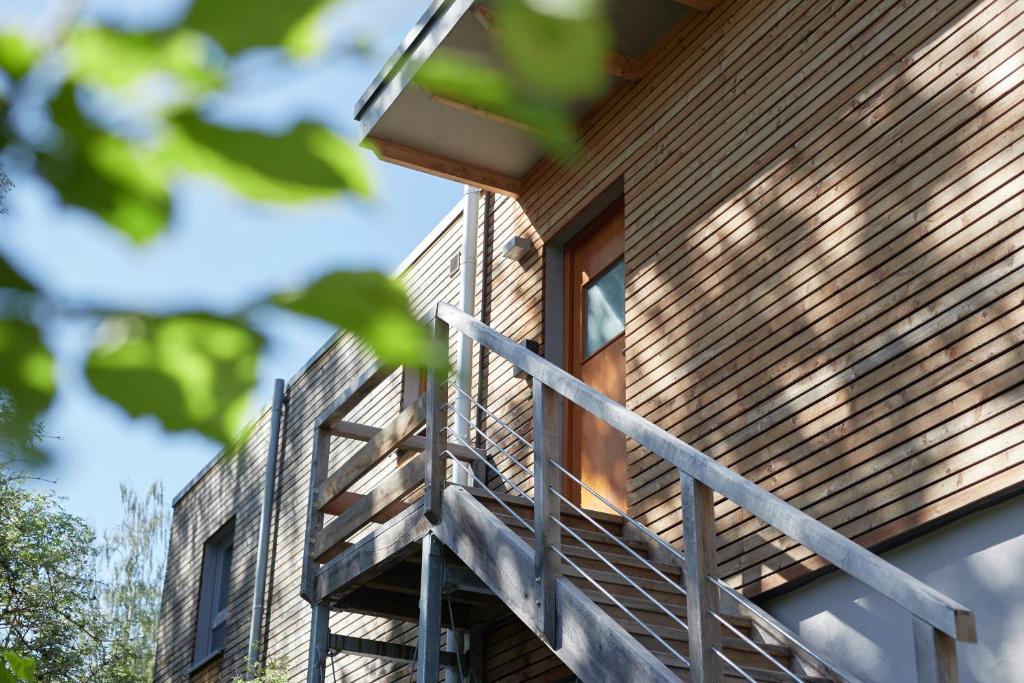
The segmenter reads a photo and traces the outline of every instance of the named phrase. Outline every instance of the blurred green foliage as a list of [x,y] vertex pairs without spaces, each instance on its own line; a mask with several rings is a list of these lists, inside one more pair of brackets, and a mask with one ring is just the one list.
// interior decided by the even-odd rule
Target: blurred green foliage
[[[50,184],[64,205],[89,212],[140,248],[166,230],[173,216],[174,183],[184,175],[206,177],[250,200],[290,204],[345,193],[363,196],[371,192],[369,177],[353,144],[321,124],[302,120],[290,130],[274,133],[228,127],[203,116],[210,98],[228,89],[234,61],[253,48],[271,48],[296,64],[331,57],[321,18],[342,0],[193,0],[174,25],[144,32],[72,18],[45,43],[12,32],[0,36],[0,151],[29,162],[30,170]],[[447,365],[447,350],[432,344],[422,323],[413,317],[400,284],[376,273],[332,273],[297,291],[273,293],[222,315],[193,311],[157,316],[144,311],[107,310],[97,306],[68,308],[45,284],[26,280],[0,251],[0,388],[7,391],[11,437],[33,434],[56,389],[53,361],[40,329],[59,315],[91,316],[100,331],[85,371],[93,388],[134,416],[155,415],[168,430],[195,429],[225,444],[238,434],[265,341],[253,324],[253,313],[272,306],[336,324],[366,343],[385,364],[440,368]],[[601,0],[496,0],[492,4],[497,52],[508,69],[442,53],[420,68],[418,83],[432,92],[517,120],[535,133],[548,150],[559,154],[575,145],[573,110],[607,82],[602,63],[611,41]],[[96,103],[116,110],[121,102],[130,102],[155,81],[173,83],[172,93],[148,109],[140,125],[116,124],[96,112]],[[51,126],[24,131],[10,113],[31,100],[38,80],[56,83],[44,98]]]

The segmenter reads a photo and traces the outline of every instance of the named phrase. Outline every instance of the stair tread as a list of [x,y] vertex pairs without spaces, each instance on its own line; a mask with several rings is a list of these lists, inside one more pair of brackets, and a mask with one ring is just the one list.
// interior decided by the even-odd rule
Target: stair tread
[[[794,683],[794,678],[778,669],[768,669],[759,667],[741,666],[744,672],[759,683]],[[651,651],[661,662],[674,671],[688,671],[688,667],[673,654],[661,651]],[[834,683],[829,679],[811,675],[794,673],[797,679],[806,683]],[[722,666],[723,678],[737,680],[746,680],[729,665],[723,662]]]
[[[467,491],[479,499],[486,502],[497,498],[510,505],[533,508],[533,500],[521,496],[492,490],[485,490],[479,487],[466,487]],[[592,510],[586,510],[587,515],[592,516],[595,520],[611,524],[623,524],[624,520],[620,515]],[[582,518],[578,513],[566,507],[562,507],[561,514]]]
[[[589,542],[597,541],[602,543],[615,544],[615,541],[595,529],[574,529],[583,539]],[[522,521],[504,512],[494,512],[495,516],[502,520],[507,525],[516,529],[524,529],[529,531],[532,537],[532,526],[525,525]],[[630,539],[623,538],[619,535],[615,535],[616,538],[630,548],[636,551],[642,555],[646,554],[647,548],[643,543]],[[568,533],[563,533],[563,540],[574,543],[574,539]],[[623,554],[627,551],[622,550]]]

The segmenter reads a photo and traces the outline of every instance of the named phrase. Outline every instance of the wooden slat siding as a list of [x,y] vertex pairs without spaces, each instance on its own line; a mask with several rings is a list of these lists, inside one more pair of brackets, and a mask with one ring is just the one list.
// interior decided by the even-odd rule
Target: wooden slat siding
[[[252,556],[247,556],[242,534],[250,534],[255,552],[265,439],[260,443],[255,436],[234,468],[217,465],[179,503],[175,511],[172,550],[168,562],[167,589],[159,642],[158,680],[185,680],[190,662],[202,543],[220,524],[209,519],[215,511],[236,509],[236,557],[230,622],[221,681],[240,673],[245,650],[252,579]],[[276,513],[269,602],[270,628],[269,656],[287,658],[292,680],[304,680],[310,609],[299,597],[297,577],[301,556],[304,515],[299,504],[307,496],[311,422],[370,358],[350,341],[340,340],[292,383]],[[414,306],[425,311],[436,299],[456,300],[457,278],[448,277],[448,258],[457,251],[462,226],[456,221],[412,267],[407,275]],[[339,615],[332,623],[332,631],[407,643],[415,641],[415,632],[405,624],[359,615]],[[399,387],[397,377],[391,378],[349,416],[366,424],[382,425],[398,408]],[[352,681],[393,680],[405,667],[353,657],[337,657],[334,671]],[[358,444],[336,442],[331,463],[335,468]],[[248,494],[234,482],[246,482]],[[390,471],[383,467],[377,478]]]
[[[940,312],[956,302],[937,295],[974,277],[995,263],[994,249],[1007,251],[1020,226],[1008,223],[1018,209],[1020,160],[1005,135],[1020,97],[1016,73],[1005,61],[1016,54],[1021,18],[1013,3],[981,2],[934,5],[874,3],[883,14],[861,26],[858,70],[838,79],[835,70],[820,70],[819,102],[811,102],[797,89],[788,101],[773,81],[755,78],[748,69],[740,78],[764,87],[710,114],[713,102],[730,102],[725,91],[713,97],[684,78],[671,80],[679,99],[708,104],[687,124],[722,131],[718,158],[709,136],[685,136],[680,126],[662,125],[664,110],[650,114],[635,98],[660,76],[644,81],[591,117],[591,127],[584,130],[590,156],[571,172],[541,163],[528,180],[520,201],[543,236],[576,212],[608,173],[622,173],[626,178],[628,299],[629,405],[652,417],[666,391],[692,402],[666,408],[655,420],[686,438],[702,424],[723,458],[735,457],[736,466],[761,478],[786,472],[765,446],[785,437],[793,446],[827,428],[836,437],[865,427],[853,417],[838,421],[847,390],[869,402],[871,387],[892,374],[883,368],[858,383],[834,382],[826,405],[800,412],[782,400],[769,410],[772,387],[755,396],[748,377],[727,380],[776,348],[775,356],[755,368],[762,374],[782,363],[794,370],[789,382],[824,364],[813,343],[834,353],[838,372],[871,352],[869,333],[843,349],[843,336],[832,329],[860,311],[861,316],[842,329],[849,333],[884,314],[873,336],[923,305]],[[996,311],[997,301],[978,301],[973,324],[955,320],[894,359],[914,393],[912,365],[926,361],[925,344],[944,348]],[[608,164],[613,154],[629,154],[642,136],[683,159],[675,167],[662,162],[662,180],[648,180],[652,154]],[[763,138],[745,157],[763,166],[728,187],[730,155],[723,141]],[[792,270],[792,257],[803,279],[778,279],[751,294],[747,306],[727,305],[759,283],[747,269],[730,270],[729,260],[767,267],[762,273]],[[756,125],[758,112],[795,112],[788,136],[776,125]],[[716,292],[726,294],[720,305],[689,283],[719,272]],[[694,362],[694,391],[676,391],[675,368]],[[632,498],[637,509],[658,507],[643,493],[657,492],[670,499],[676,491],[656,484]],[[923,413],[926,400],[879,424],[903,424]],[[839,44],[836,18],[814,45]],[[783,326],[805,310],[814,314],[815,327]],[[748,137],[738,123],[732,137],[719,127],[742,119],[738,108],[746,106]],[[768,24],[763,3],[740,28]],[[886,203],[887,211],[849,211],[858,204]],[[702,351],[733,353],[720,361],[695,358]],[[760,427],[745,438],[738,428],[766,416]],[[762,50],[772,58],[789,52],[768,41]],[[630,469],[640,484],[651,459]],[[806,2],[798,14],[812,18],[819,4]],[[976,353],[959,366],[965,372],[982,362]],[[993,364],[966,376],[983,383]],[[706,180],[686,174],[711,167],[717,171]],[[789,348],[779,344],[804,329],[810,330]],[[670,302],[659,318],[651,307],[653,301]],[[608,111],[620,104],[634,115],[617,117]],[[930,287],[931,297],[915,297],[914,285]],[[755,310],[769,305],[775,317],[754,317]],[[799,454],[810,472],[816,463],[801,447]],[[998,335],[993,327],[975,341],[984,344]],[[687,337],[665,333],[699,324]],[[747,62],[769,64],[769,58],[753,52]],[[708,198],[716,184],[732,194]],[[830,377],[825,371],[819,381],[785,388],[814,387]],[[707,412],[696,412],[719,396],[726,397]],[[900,45],[891,55],[879,47],[885,42]],[[728,338],[713,349],[708,342],[729,332]],[[866,278],[864,261],[881,273]],[[813,500],[816,483],[800,489]],[[814,84],[805,70],[801,89]],[[707,58],[721,63],[721,56],[708,49]],[[786,56],[791,73],[801,68]],[[778,32],[796,23],[765,28]],[[922,241],[916,256],[908,248]],[[672,148],[669,135],[683,141]]]
[[[648,56],[642,81],[616,87],[582,122],[587,153],[569,168],[545,159],[525,178],[520,199],[494,198],[494,246],[518,235],[532,239],[536,252],[520,265],[491,252],[491,325],[515,339],[542,339],[542,244],[618,176],[624,180],[626,212],[628,406],[866,545],[881,544],[1022,482],[1023,433],[1017,387],[1024,373],[1015,361],[1024,323],[1024,277],[1018,267],[1022,243],[1021,79],[1021,5],[1007,0],[869,0],[865,2],[733,0],[683,22]],[[303,676],[310,609],[298,596],[297,571],[301,550],[312,419],[370,358],[342,339],[293,384],[280,482],[270,600],[270,656],[287,656],[294,681]],[[257,502],[264,448],[251,446],[255,470],[216,467],[179,504],[175,516],[157,671],[180,680],[190,661],[199,555],[217,505],[228,506],[239,473]],[[727,501],[717,501],[720,559],[735,584],[750,592],[773,589],[821,564]],[[630,454],[630,508],[670,540],[679,541],[678,488],[654,458],[634,447]],[[531,680],[565,673],[540,641],[514,623],[487,632],[487,670],[507,679]],[[458,278],[448,277],[448,261],[458,250],[461,229],[457,221],[412,265],[406,276],[415,311],[426,313],[437,298],[456,301]],[[489,408],[531,439],[529,386],[492,354],[488,377]],[[415,626],[359,615],[338,615],[331,631],[409,644],[415,642]],[[365,401],[348,419],[380,427],[396,412],[400,390],[397,374]],[[351,681],[405,680],[409,667],[339,656],[335,673]],[[530,451],[487,419],[488,434],[530,466]],[[533,480],[497,453],[498,466],[529,492]],[[246,623],[231,638],[225,662],[242,661]],[[336,438],[331,467],[339,467],[360,444]],[[395,467],[391,457],[358,484],[368,491]],[[251,578],[243,578],[239,614],[247,614]]]

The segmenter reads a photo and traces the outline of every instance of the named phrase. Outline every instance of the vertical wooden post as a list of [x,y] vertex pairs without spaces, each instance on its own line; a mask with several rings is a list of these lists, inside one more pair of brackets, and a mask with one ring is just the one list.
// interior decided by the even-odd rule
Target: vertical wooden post
[[433,533],[428,533],[423,539],[419,604],[417,652],[417,683],[437,683],[439,678],[442,583],[442,544]]
[[314,605],[313,609],[309,655],[307,674],[307,683],[325,683],[326,675],[327,646],[330,612],[328,604],[322,602]]
[[956,683],[959,679],[956,646],[956,640],[916,617],[912,617],[916,665],[919,683]]
[[534,480],[535,582],[538,588],[536,602],[538,608],[542,634],[552,648],[558,649],[560,645],[556,595],[556,583],[561,574],[561,558],[557,551],[561,546],[561,529],[557,522],[560,518],[560,500],[554,491],[560,492],[561,471],[555,466],[561,462],[562,439],[562,400],[560,395],[534,378],[533,383]]
[[721,648],[721,631],[719,622],[712,616],[712,611],[719,612],[719,591],[707,578],[718,576],[713,491],[686,473],[680,470],[685,568],[684,572],[687,606],[690,669],[690,680],[694,683],[716,683],[722,679],[722,662],[713,650]]
[[322,428],[316,428],[314,436],[314,442],[312,455],[304,555],[302,584],[300,590],[301,596],[313,605],[315,601],[315,580],[319,565],[312,557],[312,549],[317,535],[322,531],[324,514],[316,508],[314,502],[317,496],[317,489],[327,477],[331,439],[331,432]]
[[[426,426],[426,459],[424,479],[424,515],[434,524],[440,523],[442,499],[447,464],[443,452],[448,448],[446,439],[448,391],[447,377],[440,371],[431,371],[428,375],[427,385]],[[432,326],[434,341],[447,349],[449,334],[449,325],[435,315]]]

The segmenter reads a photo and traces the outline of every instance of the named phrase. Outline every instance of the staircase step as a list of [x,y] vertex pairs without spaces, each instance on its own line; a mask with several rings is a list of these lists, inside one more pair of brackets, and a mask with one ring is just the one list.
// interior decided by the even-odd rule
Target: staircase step
[[[757,667],[748,667],[736,662],[746,674],[758,683],[793,683],[797,680],[807,683],[832,683],[829,679],[801,674],[790,675],[775,668],[768,669]],[[674,673],[678,675],[684,681],[690,681],[689,670],[674,654],[662,652],[652,653]],[[735,681],[748,681],[729,665],[723,662],[723,680],[731,683]],[[727,651],[725,656],[730,656]]]
[[[754,647],[742,639],[730,633],[723,633],[722,640],[726,656],[742,667],[772,669],[776,666]],[[651,629],[671,647],[684,656],[689,656],[688,632],[684,629],[659,626]],[[653,652],[664,651],[664,646],[638,623],[632,619],[617,619],[617,622],[639,642]],[[791,653],[788,647],[757,642],[757,646],[784,666],[789,666]]]
[[[629,555],[629,552],[604,533],[590,526],[589,529],[571,527],[574,533],[587,543],[603,554],[607,553]],[[515,532],[532,543],[533,533],[532,526],[526,526],[521,521],[510,515],[495,511],[495,515]],[[617,537],[626,546],[644,558],[648,556],[646,548],[636,542]],[[562,533],[562,543],[566,546],[581,546],[580,542],[569,533]]]
[[[527,521],[531,521],[533,517],[533,501],[516,495],[473,487],[466,490],[474,496],[492,512],[504,514],[509,514],[495,498],[499,499]],[[618,515],[603,512],[587,510],[587,515],[616,535],[621,536],[624,520]],[[593,524],[578,513],[563,505],[561,515],[563,522],[568,526],[590,530],[594,529]]]

